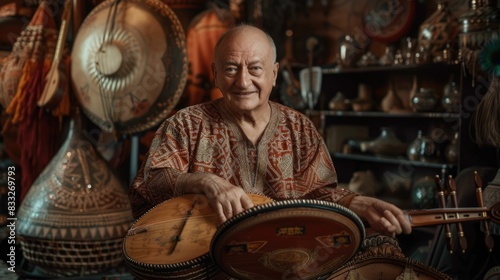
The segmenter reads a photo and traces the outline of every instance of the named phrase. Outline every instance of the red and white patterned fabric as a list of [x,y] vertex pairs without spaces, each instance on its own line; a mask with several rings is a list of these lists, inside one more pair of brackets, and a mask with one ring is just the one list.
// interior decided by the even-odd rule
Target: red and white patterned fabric
[[185,173],[206,172],[215,174],[242,188],[247,192],[263,194],[275,200],[298,198],[314,198],[338,203],[346,207],[355,194],[337,186],[337,175],[326,145],[312,122],[301,113],[277,103],[270,102],[272,110],[271,118],[258,145],[253,145],[245,136],[227,110],[222,99],[207,102],[182,109],[163,123],[156,132],[149,151],[130,189],[129,195],[135,218],[139,217],[152,207],[167,199],[184,194],[182,184],[177,183],[178,177]]

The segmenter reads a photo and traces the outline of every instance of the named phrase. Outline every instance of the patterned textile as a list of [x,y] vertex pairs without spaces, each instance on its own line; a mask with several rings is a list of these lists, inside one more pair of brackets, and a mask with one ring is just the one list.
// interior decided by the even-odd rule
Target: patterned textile
[[167,199],[184,194],[182,184],[178,182],[178,177],[184,173],[206,172],[215,174],[250,193],[260,193],[276,200],[295,198],[314,198],[338,203],[347,207],[355,194],[337,186],[337,175],[327,148],[312,122],[303,114],[277,103],[270,102],[272,111],[271,118],[259,143],[254,146],[245,136],[227,110],[221,98],[213,101],[192,106],[181,110],[163,123],[156,133],[147,156],[131,186],[129,195],[135,218],[139,217],[153,206]]

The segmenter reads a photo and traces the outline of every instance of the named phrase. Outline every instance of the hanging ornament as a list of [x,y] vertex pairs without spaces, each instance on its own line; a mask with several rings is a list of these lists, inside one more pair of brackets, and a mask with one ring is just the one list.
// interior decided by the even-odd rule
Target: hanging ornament
[[[70,112],[64,112],[57,107],[57,117],[53,116],[54,111],[49,111],[38,106],[37,102],[42,94],[46,82],[45,78],[52,64],[57,38],[57,29],[55,19],[50,8],[50,1],[42,1],[30,22],[17,39],[12,53],[6,58],[5,63],[0,71],[0,104],[6,108],[5,112],[9,117],[3,128],[4,131],[12,126],[17,126],[17,139],[20,149],[20,166],[23,171],[20,186],[20,199],[22,200],[37,177],[57,151],[61,143],[61,122],[63,115],[67,116]],[[69,103],[69,99],[65,99],[65,104]]]
[[187,60],[184,31],[181,24],[173,11],[163,1],[143,0],[107,0],[92,10],[81,26],[75,40],[72,55],[72,78],[77,98],[86,116],[104,131],[111,132],[116,131],[123,134],[132,134],[145,131],[156,126],[170,114],[182,94],[187,76]]

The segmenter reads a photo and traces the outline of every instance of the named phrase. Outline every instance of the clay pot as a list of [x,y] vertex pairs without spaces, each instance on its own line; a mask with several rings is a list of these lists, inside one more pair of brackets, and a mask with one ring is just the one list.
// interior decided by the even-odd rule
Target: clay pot
[[414,112],[432,112],[436,108],[437,102],[437,97],[433,89],[429,88],[420,88],[418,92],[415,93],[411,100],[411,104],[410,104]]
[[405,153],[408,145],[400,141],[396,136],[393,130],[387,127],[383,127],[379,136],[373,140],[369,141],[365,141],[361,142],[360,147],[362,152],[367,152],[372,153],[376,155],[387,156],[398,156]]
[[335,96],[331,99],[328,105],[329,109],[335,111],[347,111],[349,108],[349,101],[342,92],[337,92]]

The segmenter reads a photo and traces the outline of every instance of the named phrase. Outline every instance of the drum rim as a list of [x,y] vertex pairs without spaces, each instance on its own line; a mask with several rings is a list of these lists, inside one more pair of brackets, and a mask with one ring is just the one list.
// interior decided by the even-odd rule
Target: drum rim
[[370,256],[364,257],[360,259],[352,259],[347,262],[337,269],[328,274],[326,279],[328,280],[332,277],[338,277],[345,273],[345,269],[356,269],[361,267],[365,265],[375,264],[380,262],[384,262],[389,263],[396,265],[404,265],[408,266],[412,268],[418,272],[424,272],[429,273],[436,277],[440,280],[451,280],[452,278],[446,274],[432,267],[429,267],[423,263],[417,260],[413,259],[409,259],[402,257],[391,255],[386,256]]
[[358,215],[348,208],[336,203],[317,199],[287,199],[289,200],[274,201],[270,203],[255,206],[230,218],[219,227],[214,234],[211,241],[209,255],[213,263],[217,265],[220,269],[220,270],[229,275],[232,275],[227,272],[223,266],[219,265],[220,262],[215,255],[215,248],[223,233],[235,226],[241,221],[245,219],[259,214],[268,213],[272,211],[293,208],[309,208],[316,209],[331,210],[336,213],[342,214],[356,225],[359,230],[360,238],[353,255],[354,256],[359,250],[366,235],[364,224]]

